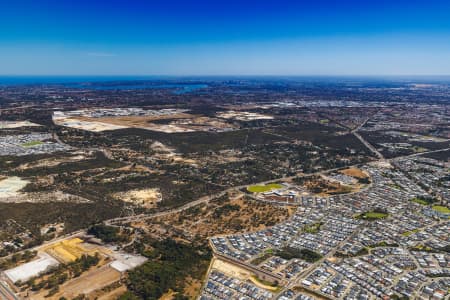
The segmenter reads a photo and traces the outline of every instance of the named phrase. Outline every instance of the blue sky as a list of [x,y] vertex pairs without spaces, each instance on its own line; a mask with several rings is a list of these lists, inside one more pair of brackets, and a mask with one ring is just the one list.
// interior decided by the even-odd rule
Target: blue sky
[[450,1],[379,0],[375,1],[326,1],[322,0],[300,1],[235,1],[168,1],[111,0],[107,1],[32,0],[0,0],[0,74],[5,75],[450,75]]

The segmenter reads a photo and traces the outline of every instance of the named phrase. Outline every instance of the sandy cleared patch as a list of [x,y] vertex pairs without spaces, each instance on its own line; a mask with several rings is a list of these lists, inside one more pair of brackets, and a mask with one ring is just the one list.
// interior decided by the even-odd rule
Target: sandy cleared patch
[[115,169],[118,171],[132,171],[145,172],[149,172],[151,173],[155,171],[153,169],[152,171],[149,167],[142,165],[128,165],[121,168]]
[[191,132],[195,132],[196,130],[186,127],[170,124],[156,124],[150,123],[146,125],[138,128],[167,133],[176,133]]
[[[78,129],[95,132],[99,132],[111,130],[115,130],[128,128],[132,127],[161,132],[168,133],[194,132],[196,130],[181,127],[176,125],[168,124],[158,124],[148,123],[142,124],[138,126],[120,125],[109,123],[109,117],[107,121],[102,118],[83,118],[63,118],[53,119],[54,123],[58,125]],[[120,122],[113,122],[116,123],[122,123]]]
[[212,269],[215,269],[231,277],[239,279],[244,281],[250,278],[253,274],[248,271],[244,269],[219,259],[214,259],[213,266],[212,264]]
[[192,159],[184,158],[182,156],[176,155],[168,155],[167,158],[174,161],[174,162],[178,163],[182,163],[192,165],[197,165],[197,161]]
[[63,191],[57,191],[53,192],[22,193],[18,192],[15,196],[0,197],[0,202],[5,203],[41,203],[60,202],[83,203],[90,203],[91,200],[75,195],[62,192]]
[[[120,109],[101,109],[81,110],[65,112],[59,111],[54,112],[52,117],[55,124],[68,127],[96,132],[126,128],[137,128],[168,133],[196,132],[197,131],[225,131],[234,129],[234,126],[225,122],[221,119],[213,118],[186,113],[187,110],[177,109],[146,110],[138,109]],[[265,118],[273,118],[257,114],[243,112],[245,118],[254,118],[258,119]]]
[[79,117],[78,119],[83,121],[94,122],[99,122],[117,125],[121,126],[134,127],[143,127],[147,126],[149,122],[156,120],[173,119],[181,119],[192,118],[195,116],[185,113],[178,113],[176,114],[172,114],[156,116],[118,116],[93,118],[89,117]]
[[166,145],[159,142],[155,142],[150,145],[151,149],[157,152],[154,156],[161,159],[168,160],[173,162],[182,163],[193,165],[197,165],[197,161],[190,159],[182,157],[181,155],[175,152],[175,149],[171,148]]
[[160,300],[172,300],[176,294],[176,292],[175,292],[171,289],[169,289],[169,291],[162,295],[159,299]]
[[0,129],[11,129],[23,127],[34,127],[41,126],[41,125],[33,123],[29,121],[0,121]]
[[218,117],[228,119],[233,119],[242,121],[261,120],[269,120],[273,119],[273,117],[268,115],[265,115],[257,113],[241,111],[228,111],[226,112],[222,112],[217,114]]
[[155,142],[150,145],[150,147],[151,149],[158,152],[169,153],[174,153],[175,149],[173,148],[171,148],[164,144],[158,141]]
[[53,122],[58,125],[72,128],[95,132],[100,132],[110,130],[114,130],[128,128],[127,126],[122,126],[105,123],[96,121],[84,121],[78,118],[59,118],[53,117]]
[[44,159],[36,161],[32,163],[28,163],[22,164],[16,169],[23,170],[32,168],[49,167],[53,167],[58,165],[62,163],[71,162],[75,162],[80,161],[86,159],[86,156],[82,155],[78,155],[70,157],[59,159]]
[[346,175],[357,178],[365,178],[369,177],[368,174],[367,174],[361,170],[356,168],[348,168],[350,169],[346,169],[339,171],[339,172]]
[[370,165],[381,168],[385,168],[392,169],[393,167],[389,161],[382,161],[384,160],[380,161],[370,162],[369,165]]
[[162,194],[158,188],[152,188],[148,189],[132,190],[129,191],[115,194],[115,198],[121,200],[125,202],[129,202],[142,207],[148,208],[152,208],[156,206],[158,202],[162,201]]
[[181,126],[187,128],[197,131],[215,131],[232,130],[237,128],[236,126],[223,121],[222,119],[206,117],[196,117],[188,119],[176,119],[169,124]]
[[198,294],[199,295],[202,285],[202,281],[200,280],[194,279],[190,277],[189,276],[186,280],[186,285],[184,289],[183,294],[189,297],[189,299],[197,299]]
[[[225,129],[232,129],[232,125],[229,124],[220,119],[198,116],[185,113],[174,114],[155,116],[129,116],[107,117],[94,118],[90,117],[77,117],[78,120],[89,122],[99,122],[121,126],[139,128],[170,133],[171,132],[182,132],[205,131],[216,129],[218,130]],[[167,124],[161,124],[152,121],[157,121],[159,120],[167,120]]]
[[29,181],[21,179],[20,177],[14,176],[12,177],[8,177],[4,179],[0,179],[0,198],[16,197],[17,196],[21,194],[19,191],[26,186],[29,182]]

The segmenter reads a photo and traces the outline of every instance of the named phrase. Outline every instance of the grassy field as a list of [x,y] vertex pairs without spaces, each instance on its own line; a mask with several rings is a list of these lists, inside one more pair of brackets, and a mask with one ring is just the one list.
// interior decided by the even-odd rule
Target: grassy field
[[440,212],[441,213],[450,213],[450,209],[447,207],[439,205],[434,205],[432,208],[436,211]]
[[427,205],[430,204],[426,201],[422,199],[417,198],[413,198],[412,200],[411,198],[411,201],[422,205]]
[[370,220],[374,220],[386,218],[388,215],[387,213],[377,212],[367,212],[360,214],[356,216],[357,219]]
[[30,147],[40,145],[44,143],[40,141],[30,141],[32,142],[28,142],[21,145],[23,147]]
[[275,189],[279,189],[283,187],[281,184],[277,184],[273,183],[275,184],[259,185],[250,186],[246,189],[250,192],[255,193],[261,193],[270,191]]
[[388,216],[388,214],[384,213],[373,212],[369,212],[364,214],[366,216],[364,217],[376,219],[384,218]]

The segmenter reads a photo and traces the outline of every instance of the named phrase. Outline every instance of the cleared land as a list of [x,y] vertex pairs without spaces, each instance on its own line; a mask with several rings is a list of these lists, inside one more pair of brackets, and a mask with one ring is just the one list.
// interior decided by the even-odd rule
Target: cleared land
[[360,214],[355,217],[358,219],[369,220],[373,220],[382,219],[388,217],[388,215],[387,213],[379,212],[366,212],[361,214]]
[[212,265],[212,269],[215,269],[234,278],[236,278],[244,281],[250,278],[252,274],[248,271],[242,268],[219,259],[214,259],[214,261]]
[[157,203],[162,200],[162,195],[159,189],[155,188],[146,189],[132,190],[125,192],[115,194],[115,198],[120,200],[126,202],[132,203],[139,206],[147,208],[151,208],[156,207]]
[[29,181],[21,179],[22,178],[14,176],[12,177],[8,177],[4,179],[0,179],[0,198],[14,197],[19,195],[20,193],[19,191],[25,187],[29,182]]
[[43,291],[36,295],[31,296],[30,299],[60,299],[62,296],[68,299],[72,299],[81,294],[87,295],[92,292],[96,290],[100,289],[117,281],[120,279],[121,273],[112,268],[108,266],[104,266],[85,273],[79,277],[72,280],[60,286],[60,291],[51,297],[45,297],[48,293],[48,291]]
[[163,233],[173,238],[182,238],[200,236],[205,238],[220,234],[232,234],[238,232],[260,230],[289,218],[295,211],[295,207],[284,206],[282,207],[275,207],[269,204],[252,200],[244,200],[240,198],[230,199],[210,203],[206,205],[197,206],[182,212],[159,218],[147,221],[147,224],[134,223],[133,226],[144,230],[154,238],[160,238]]
[[91,117],[76,117],[83,121],[87,121],[91,122],[93,121],[122,126],[133,127],[145,127],[149,122],[157,120],[170,119],[180,119],[193,118],[194,116],[190,114],[182,113],[178,113],[176,114],[172,114],[156,116],[118,116],[93,118]]
[[186,113],[176,113],[174,114],[168,114],[149,116],[110,116],[100,117],[78,116],[53,116],[53,121],[59,125],[96,132],[128,128],[137,128],[168,133],[177,133],[203,131],[227,129],[235,128],[234,126],[218,118],[202,117]]
[[367,174],[361,170],[356,168],[350,168],[339,171],[339,172],[346,175],[357,178],[367,178],[369,177],[368,174]]
[[22,164],[17,167],[17,170],[25,170],[33,168],[50,167],[54,167],[59,165],[63,163],[67,163],[81,161],[87,159],[87,156],[83,155],[76,155],[74,156],[67,157],[61,158],[51,158],[39,160],[33,162],[29,162]]
[[259,114],[259,113],[240,111],[227,111],[229,112],[224,112],[217,114],[218,117],[228,119],[233,119],[242,121],[263,120],[269,120],[273,119],[273,117],[268,115]]
[[31,127],[42,126],[38,124],[37,124],[27,121],[0,121],[0,129],[11,129],[23,127]]
[[122,126],[105,123],[101,122],[91,121],[83,121],[79,119],[70,117],[68,118],[53,118],[54,123],[58,125],[84,130],[95,132],[100,132],[104,131],[122,129],[127,128],[126,126]]

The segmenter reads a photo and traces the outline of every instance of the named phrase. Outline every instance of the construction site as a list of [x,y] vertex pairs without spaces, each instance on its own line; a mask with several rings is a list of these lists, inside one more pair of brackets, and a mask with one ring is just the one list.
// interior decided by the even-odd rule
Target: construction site
[[[109,297],[106,294],[122,291],[124,287],[122,281],[123,274],[128,270],[132,269],[144,263],[147,258],[118,251],[113,246],[103,245],[99,240],[82,232],[42,245],[34,249],[37,253],[36,257],[32,260],[18,265],[0,273],[0,299],[58,299],[62,297],[72,299],[82,294],[89,298]],[[78,270],[79,265],[85,266],[86,262],[91,263],[84,269]],[[57,285],[54,287],[49,284],[57,277]]]

